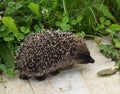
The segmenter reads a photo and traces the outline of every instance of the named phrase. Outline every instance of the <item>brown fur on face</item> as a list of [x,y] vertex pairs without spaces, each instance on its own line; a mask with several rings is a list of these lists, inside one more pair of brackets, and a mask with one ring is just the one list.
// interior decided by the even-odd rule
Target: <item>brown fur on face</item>
[[81,64],[94,63],[94,59],[90,56],[90,53],[84,41],[82,44],[78,44],[80,43],[72,45],[71,50],[70,48],[70,52],[74,59],[73,60]]

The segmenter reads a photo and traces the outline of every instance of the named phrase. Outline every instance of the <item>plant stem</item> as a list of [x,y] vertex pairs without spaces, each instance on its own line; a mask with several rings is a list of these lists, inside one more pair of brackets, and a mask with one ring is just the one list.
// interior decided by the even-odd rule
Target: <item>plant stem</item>
[[65,2],[66,1],[62,0],[63,4],[64,12],[67,13],[66,9]]
[[94,18],[96,23],[98,23],[95,15],[92,9],[89,7],[90,10],[93,15]]

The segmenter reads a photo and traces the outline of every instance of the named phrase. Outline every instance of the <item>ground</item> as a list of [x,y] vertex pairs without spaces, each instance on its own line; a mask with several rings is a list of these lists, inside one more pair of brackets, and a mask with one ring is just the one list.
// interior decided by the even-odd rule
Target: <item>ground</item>
[[14,77],[10,79],[8,79],[3,75],[1,76],[5,82],[4,83],[0,83],[0,94],[120,94],[120,74],[118,73],[108,77],[98,77],[96,73],[101,70],[104,69],[109,68],[113,68],[115,62],[111,61],[111,59],[107,58],[101,53],[100,52],[95,42],[91,41],[87,41],[87,45],[90,50],[92,56],[95,60],[95,62],[94,64],[80,65],[76,65],[71,69],[60,72],[61,73],[55,76],[49,77],[44,81],[41,81],[41,82],[31,79],[28,81],[20,80],[17,75]]

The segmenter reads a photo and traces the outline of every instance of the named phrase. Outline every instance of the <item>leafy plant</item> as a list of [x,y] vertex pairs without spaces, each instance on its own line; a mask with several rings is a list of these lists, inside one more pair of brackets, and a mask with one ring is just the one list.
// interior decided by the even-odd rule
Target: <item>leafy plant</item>
[[108,46],[108,43],[107,45],[101,44],[99,44],[99,47],[101,51],[102,52],[108,57],[113,59],[116,63],[116,66],[117,70],[120,70],[120,36],[119,38],[120,34],[120,31],[119,33],[120,29],[120,25],[118,24],[112,24],[110,20],[106,20],[106,19],[102,17],[101,19],[100,17],[100,25],[99,23],[96,29],[101,33],[102,33],[102,37],[104,35],[111,36],[111,42]]
[[20,39],[24,39],[24,38],[23,34],[19,32],[17,27],[16,24],[15,24],[13,19],[11,18],[13,17],[3,17],[2,19],[2,23],[9,29],[8,32],[9,33],[13,33],[13,35],[18,39],[16,40],[20,41]]
[[119,72],[120,70],[120,50],[114,48],[114,45],[110,44],[112,45],[107,45],[99,44],[99,47],[102,53],[104,53],[107,57],[112,58],[112,61],[113,59],[116,63],[116,68]]
[[35,16],[38,16],[39,18],[40,14],[39,5],[35,3],[30,3],[28,6],[31,11],[37,15]]

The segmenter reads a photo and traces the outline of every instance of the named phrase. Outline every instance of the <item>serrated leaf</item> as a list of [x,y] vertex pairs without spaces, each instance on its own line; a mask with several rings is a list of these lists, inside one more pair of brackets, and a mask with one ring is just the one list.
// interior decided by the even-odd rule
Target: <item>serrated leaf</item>
[[12,17],[8,16],[2,18],[2,23],[7,27],[8,27],[10,33],[11,31],[18,40],[19,40],[18,34],[19,34],[18,28],[17,27],[15,23],[14,24],[14,19]]
[[100,12],[102,12],[104,16],[105,16],[109,18],[115,22],[116,22],[115,18],[114,17],[111,13],[109,9],[106,5],[102,4],[96,4],[95,8]]
[[30,3],[28,6],[29,9],[35,14],[39,17],[40,15],[39,9],[39,5],[35,3]]

